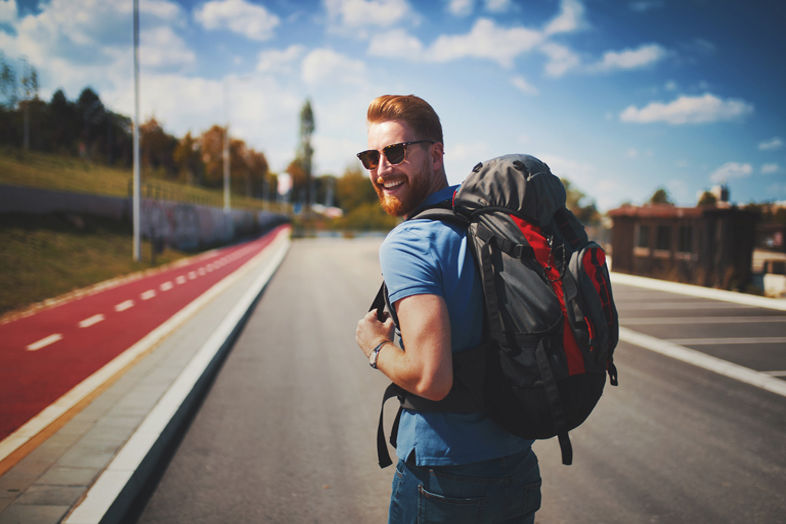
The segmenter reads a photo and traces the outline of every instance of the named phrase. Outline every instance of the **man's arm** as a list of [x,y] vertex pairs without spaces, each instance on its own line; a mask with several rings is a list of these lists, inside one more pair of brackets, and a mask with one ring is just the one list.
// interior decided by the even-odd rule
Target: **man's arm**
[[377,320],[376,311],[370,312],[359,321],[356,332],[356,341],[367,356],[376,345],[385,340],[389,341],[381,348],[376,366],[395,383],[410,392],[430,400],[439,401],[449,394],[453,381],[449,315],[443,297],[431,294],[419,294],[403,298],[394,304],[400,325],[405,351],[400,350],[391,340],[393,329],[392,319],[388,319],[383,323]]

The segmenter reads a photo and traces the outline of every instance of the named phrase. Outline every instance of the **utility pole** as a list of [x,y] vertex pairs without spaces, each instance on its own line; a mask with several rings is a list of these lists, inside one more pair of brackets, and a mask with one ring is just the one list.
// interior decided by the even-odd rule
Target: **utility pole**
[[225,127],[223,149],[223,182],[224,204],[224,213],[230,213],[230,165],[229,136],[229,108],[227,81],[224,80],[223,89],[224,87],[224,106],[226,126]]
[[140,107],[139,79],[139,0],[133,0],[133,31],[134,53],[134,115],[133,138],[133,194],[132,198],[133,232],[133,257],[134,261],[139,261],[141,257],[140,224],[140,175],[139,142],[139,105]]

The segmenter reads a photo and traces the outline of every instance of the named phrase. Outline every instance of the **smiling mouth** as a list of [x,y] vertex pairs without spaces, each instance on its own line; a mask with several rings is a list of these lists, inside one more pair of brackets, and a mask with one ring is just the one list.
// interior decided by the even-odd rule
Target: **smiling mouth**
[[399,187],[405,183],[405,179],[400,179],[384,180],[378,179],[377,181],[378,185],[382,186],[386,190],[391,190],[395,189]]

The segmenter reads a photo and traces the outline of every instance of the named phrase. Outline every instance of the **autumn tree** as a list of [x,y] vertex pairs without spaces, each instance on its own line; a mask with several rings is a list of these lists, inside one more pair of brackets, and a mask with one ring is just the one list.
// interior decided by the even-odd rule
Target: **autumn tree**
[[189,131],[185,136],[179,140],[177,145],[173,153],[173,160],[177,170],[180,179],[191,185],[201,185],[204,171],[204,167],[199,140],[193,137]]
[[174,153],[178,145],[177,139],[173,136],[165,132],[163,128],[155,118],[150,118],[148,121],[140,125],[139,129],[140,137],[140,157],[141,165],[151,170],[160,172],[169,178],[174,178],[178,175],[177,166],[174,157]]
[[569,180],[565,179],[561,179],[566,191],[566,206],[584,225],[598,225],[601,221],[601,216],[595,204],[594,200],[590,200],[588,196],[580,190],[571,184]]

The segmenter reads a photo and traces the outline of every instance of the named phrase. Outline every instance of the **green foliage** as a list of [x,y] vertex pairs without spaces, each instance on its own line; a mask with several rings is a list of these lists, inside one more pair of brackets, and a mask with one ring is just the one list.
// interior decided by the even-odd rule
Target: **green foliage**
[[661,204],[674,205],[670,198],[668,193],[665,188],[659,187],[653,194],[649,200],[649,203],[654,204]]
[[566,207],[584,224],[588,226],[600,224],[601,220],[600,212],[598,211],[594,200],[589,200],[586,194],[571,184],[569,180],[563,178],[561,180],[566,191]]
[[[130,225],[124,222],[84,215],[54,215],[4,214],[0,220],[0,244],[4,245],[0,253],[0,314],[19,309],[34,303],[112,278],[151,267],[152,254],[150,243],[144,240],[142,247],[142,262],[133,262],[131,255],[132,247]],[[156,257],[156,264],[168,263],[184,256],[183,252],[167,249]]]
[[399,223],[399,218],[388,215],[383,211],[378,202],[364,202],[348,211],[345,210],[344,216],[335,220],[334,227],[341,230],[372,231],[386,231],[391,229]]
[[712,193],[708,191],[704,191],[701,196],[698,202],[697,206],[714,206],[717,202],[717,197]]

